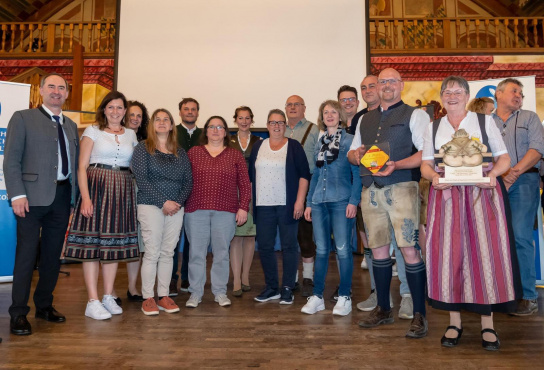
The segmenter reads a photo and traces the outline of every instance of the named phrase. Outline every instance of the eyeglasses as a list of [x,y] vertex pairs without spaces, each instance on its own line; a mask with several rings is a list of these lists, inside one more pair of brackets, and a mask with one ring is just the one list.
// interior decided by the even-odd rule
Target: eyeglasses
[[461,97],[466,92],[463,90],[458,90],[454,91],[446,90],[442,92],[442,95],[447,98],[449,98],[453,96],[457,98]]
[[340,102],[343,103],[351,102],[352,103],[356,101],[358,99],[355,97],[352,97],[348,98],[344,98],[340,99]]
[[305,104],[297,102],[295,103],[286,103],[285,106],[286,108],[295,107],[297,108],[304,105]]
[[391,85],[402,81],[399,79],[379,79],[378,82],[381,85],[391,84]]
[[207,127],[208,130],[212,130],[217,129],[219,131],[221,131],[225,129],[225,127],[220,125],[214,126],[211,125]]
[[268,121],[268,125],[274,125],[283,126],[287,123],[284,121]]

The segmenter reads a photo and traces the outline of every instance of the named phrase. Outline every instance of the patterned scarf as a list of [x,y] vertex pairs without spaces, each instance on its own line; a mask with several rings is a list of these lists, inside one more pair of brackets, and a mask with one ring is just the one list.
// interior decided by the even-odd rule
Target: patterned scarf
[[338,158],[339,150],[339,145],[342,133],[342,129],[339,128],[334,135],[328,135],[326,132],[320,139],[321,147],[317,157],[316,166],[321,168],[324,164],[325,160],[327,161],[327,164],[331,164],[335,160]]

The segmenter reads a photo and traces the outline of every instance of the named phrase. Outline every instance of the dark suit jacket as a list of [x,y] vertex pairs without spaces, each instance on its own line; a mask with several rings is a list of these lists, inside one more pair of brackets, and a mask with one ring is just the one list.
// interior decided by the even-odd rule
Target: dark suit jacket
[[[58,138],[57,123],[52,121],[40,109],[29,109],[15,112],[8,125],[5,144],[3,168],[7,192],[9,199],[21,195],[26,195],[30,206],[46,206],[51,205],[55,197],[58,168]],[[70,157],[71,171],[72,199],[72,205],[75,199],[77,183],[76,169],[78,165],[79,143],[77,125],[65,115],[63,127],[68,140]]]

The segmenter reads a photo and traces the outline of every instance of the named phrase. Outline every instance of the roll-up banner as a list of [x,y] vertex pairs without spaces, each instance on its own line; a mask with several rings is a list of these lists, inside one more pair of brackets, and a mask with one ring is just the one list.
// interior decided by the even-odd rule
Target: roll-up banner
[[13,270],[15,257],[16,239],[16,220],[8,200],[5,184],[3,169],[4,149],[8,123],[14,113],[19,110],[28,109],[30,96],[30,85],[0,81],[0,282],[11,282],[13,277]]

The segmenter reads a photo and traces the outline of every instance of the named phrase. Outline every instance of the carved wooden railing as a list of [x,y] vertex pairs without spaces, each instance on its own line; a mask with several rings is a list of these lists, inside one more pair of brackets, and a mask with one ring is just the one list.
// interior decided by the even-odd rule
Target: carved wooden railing
[[34,57],[43,57],[52,54],[58,55],[71,54],[75,45],[79,44],[83,46],[85,55],[102,56],[113,56],[115,44],[115,23],[109,22],[37,22],[13,23],[1,23],[0,52],[0,58],[11,57],[21,58]]
[[454,18],[376,18],[370,19],[370,41],[371,53],[375,55],[415,53],[428,54],[450,54],[499,53],[544,53],[544,17],[481,18],[471,17]]

